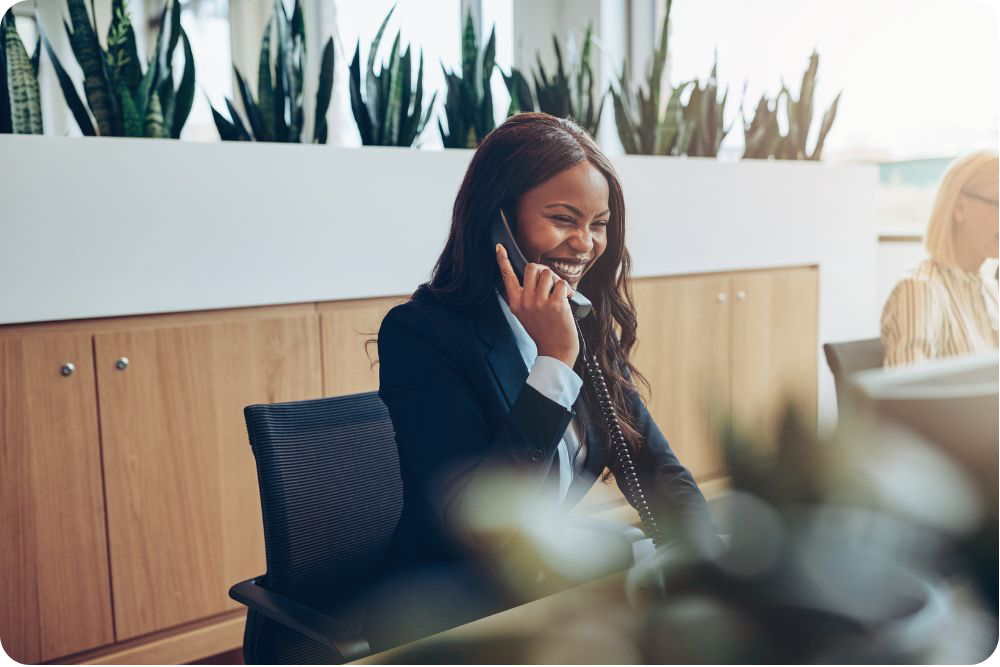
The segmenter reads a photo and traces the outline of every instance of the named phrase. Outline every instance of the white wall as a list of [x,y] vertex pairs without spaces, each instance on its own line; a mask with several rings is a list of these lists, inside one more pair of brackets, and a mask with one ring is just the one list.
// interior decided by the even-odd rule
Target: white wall
[[[426,279],[447,235],[452,205],[472,152],[234,143],[209,144],[137,139],[76,139],[0,136],[0,198],[4,203],[0,242],[0,324],[343,299],[408,293]],[[873,230],[878,176],[875,167],[833,167],[812,163],[750,161],[726,164],[712,159],[621,156],[614,159],[626,195],[630,246],[636,277],[816,264],[820,271],[820,342],[870,337],[878,334],[877,261]],[[836,412],[832,381],[818,350],[820,419],[828,425]],[[62,184],[54,197],[51,183]]]

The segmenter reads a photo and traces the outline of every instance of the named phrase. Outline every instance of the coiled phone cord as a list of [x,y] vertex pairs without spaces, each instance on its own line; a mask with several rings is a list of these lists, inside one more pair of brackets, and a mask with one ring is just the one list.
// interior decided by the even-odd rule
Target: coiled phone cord
[[637,511],[647,534],[652,539],[655,546],[659,546],[664,542],[658,526],[649,508],[648,503],[639,481],[637,471],[632,458],[632,454],[621,430],[604,376],[595,355],[588,355],[585,340],[578,320],[574,320],[579,336],[584,367],[595,390],[598,404],[603,414],[611,440],[612,449],[619,462],[621,472],[624,476],[624,486],[627,492],[628,500]]

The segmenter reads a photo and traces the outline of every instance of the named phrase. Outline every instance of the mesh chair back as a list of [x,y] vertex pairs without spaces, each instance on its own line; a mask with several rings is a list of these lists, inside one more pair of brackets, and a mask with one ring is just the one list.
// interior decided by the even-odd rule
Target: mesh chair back
[[847,402],[847,392],[850,385],[849,376],[858,371],[882,367],[884,359],[884,348],[879,338],[875,338],[844,342],[824,344],[823,348],[829,366],[834,376],[839,412],[843,413]]
[[392,536],[402,508],[402,484],[390,415],[376,392],[344,396],[246,407],[244,411],[251,446],[256,460],[263,518],[267,565],[266,584],[269,589],[302,602],[335,592],[341,593],[369,580]]

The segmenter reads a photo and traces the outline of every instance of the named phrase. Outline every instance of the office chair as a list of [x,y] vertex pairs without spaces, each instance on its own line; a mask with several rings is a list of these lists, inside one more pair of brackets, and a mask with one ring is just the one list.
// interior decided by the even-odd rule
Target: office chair
[[884,359],[884,348],[879,338],[874,338],[837,343],[825,343],[823,348],[827,362],[834,376],[838,407],[838,413],[843,414],[849,401],[850,375],[859,371],[882,367]]
[[[376,391],[346,396],[245,407],[244,412],[250,442],[256,461],[263,517],[267,573],[236,584],[230,590],[231,598],[249,607],[244,635],[244,661],[248,664],[339,664],[371,654],[370,640],[384,637],[365,637],[362,630],[379,633],[381,628],[364,628],[366,608],[380,594],[391,593],[406,599],[419,598],[398,617],[383,615],[406,624],[405,613],[412,613],[428,601],[436,608],[419,614],[426,635],[500,610],[479,606],[467,590],[473,581],[461,570],[440,572],[432,591],[395,589],[395,582],[374,581],[375,570],[391,539],[402,510],[403,494],[392,422]],[[590,533],[616,556],[586,573],[586,578],[598,578],[633,565],[633,546],[643,535],[639,529],[585,518],[570,521],[577,529]],[[449,605],[473,616],[449,616]],[[556,592],[544,585],[538,586],[538,596]]]
[[375,391],[347,396],[245,407],[244,414],[251,446],[256,460],[263,518],[267,574],[233,585],[229,596],[249,607],[244,636],[244,659],[247,664],[271,663],[328,664],[347,662],[367,655],[370,650],[361,630],[364,617],[360,586],[370,580],[390,540],[401,512],[403,497],[393,430],[388,412]]

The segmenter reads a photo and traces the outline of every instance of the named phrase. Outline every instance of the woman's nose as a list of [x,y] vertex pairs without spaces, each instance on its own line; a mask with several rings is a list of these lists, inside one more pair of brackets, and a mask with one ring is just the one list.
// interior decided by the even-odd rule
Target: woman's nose
[[578,252],[588,252],[592,250],[593,246],[593,234],[588,230],[576,229],[571,235],[569,241],[571,247]]

